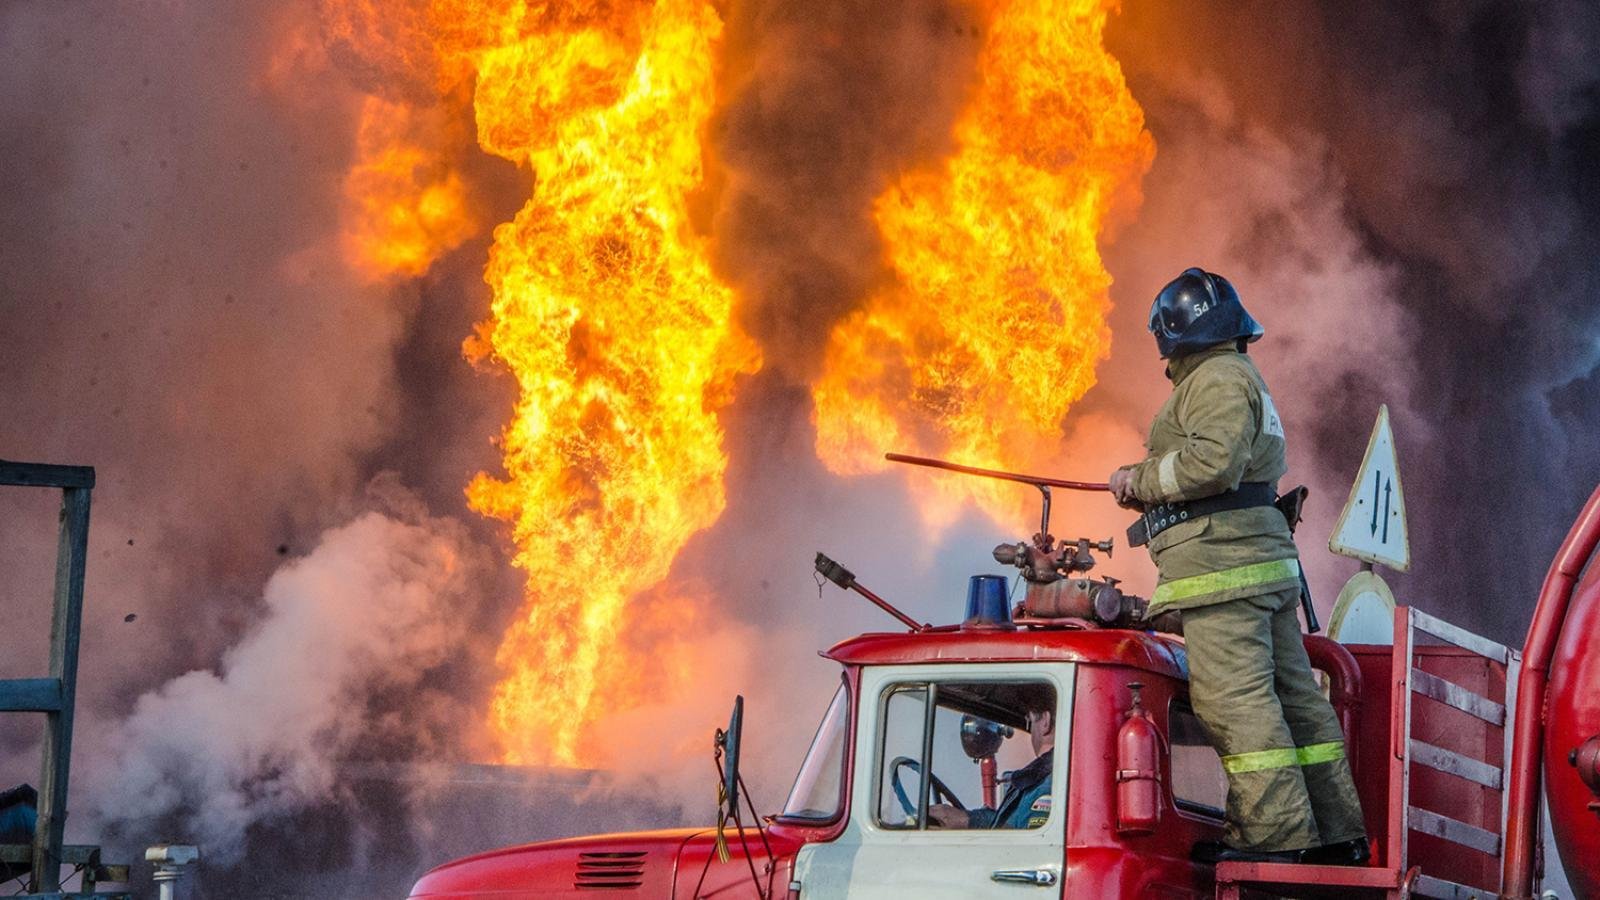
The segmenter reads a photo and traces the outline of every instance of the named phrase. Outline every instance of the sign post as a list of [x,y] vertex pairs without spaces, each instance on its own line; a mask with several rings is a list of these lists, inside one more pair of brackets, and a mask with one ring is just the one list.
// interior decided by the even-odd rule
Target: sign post
[[1347,643],[1386,643],[1392,639],[1392,615],[1396,602],[1387,584],[1371,569],[1380,564],[1402,572],[1409,570],[1410,556],[1404,497],[1387,405],[1381,407],[1357,477],[1328,544],[1332,552],[1361,560],[1365,566],[1342,588],[1331,617],[1329,636]]

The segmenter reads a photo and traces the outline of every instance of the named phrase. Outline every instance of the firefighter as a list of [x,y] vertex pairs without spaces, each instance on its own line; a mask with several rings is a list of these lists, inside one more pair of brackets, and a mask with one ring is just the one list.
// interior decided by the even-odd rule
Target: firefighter
[[1026,708],[1026,726],[1036,758],[1026,766],[1008,774],[1006,791],[996,808],[981,807],[963,811],[951,805],[935,804],[929,807],[929,818],[935,827],[985,829],[1029,829],[1042,827],[1047,822],[1051,807],[1051,781],[1055,732],[1054,691],[1042,686],[1030,686],[1038,689],[1025,691],[1021,698]]
[[1143,512],[1129,539],[1146,541],[1160,575],[1146,617],[1180,610],[1187,645],[1192,706],[1212,737],[1229,779],[1225,841],[1196,846],[1195,859],[1362,865],[1368,856],[1362,817],[1337,717],[1315,682],[1303,644],[1297,612],[1302,585],[1297,552],[1285,517],[1274,505],[1278,480],[1286,471],[1284,427],[1262,377],[1247,354],[1247,345],[1264,334],[1226,278],[1192,267],[1165,286],[1152,303],[1149,324],[1174,389],[1150,427],[1146,459],[1113,472],[1109,486],[1120,504]]

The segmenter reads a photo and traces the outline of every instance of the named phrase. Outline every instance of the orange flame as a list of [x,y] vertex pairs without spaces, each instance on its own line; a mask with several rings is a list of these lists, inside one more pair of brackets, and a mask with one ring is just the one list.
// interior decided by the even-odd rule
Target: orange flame
[[[1138,205],[1138,181],[1153,159],[1154,145],[1117,64],[1103,47],[1102,30],[1115,0],[992,0],[987,38],[979,59],[979,88],[954,129],[958,150],[941,168],[906,174],[877,200],[875,214],[898,282],[840,323],[831,334],[821,378],[813,387],[818,456],[835,472],[853,474],[882,470],[884,452],[893,450],[944,457],[967,464],[1012,469],[1048,467],[1059,448],[1064,415],[1095,382],[1095,365],[1109,354],[1109,278],[1095,244],[1112,212]],[[982,479],[930,479],[922,509],[931,523],[950,521],[969,498],[996,517],[1015,512],[1018,493]]]
[[[715,520],[725,505],[722,478],[726,464],[718,413],[730,403],[735,376],[760,368],[756,346],[732,326],[732,293],[711,275],[704,240],[691,225],[689,204],[703,177],[701,135],[714,104],[714,51],[723,26],[711,0],[596,0],[527,4],[502,0],[421,0],[381,5],[365,0],[325,0],[323,31],[332,56],[353,59],[378,90],[422,100],[414,106],[373,96],[365,104],[358,141],[359,162],[347,178],[347,249],[353,265],[372,275],[417,274],[473,231],[463,182],[447,163],[455,146],[440,108],[471,94],[479,147],[532,169],[531,198],[512,221],[497,227],[485,276],[493,291],[492,316],[464,346],[468,358],[502,363],[520,383],[520,399],[502,437],[505,478],[480,473],[466,489],[472,509],[510,522],[527,584],[523,609],[496,654],[503,677],[493,696],[488,725],[508,763],[593,763],[583,738],[595,719],[642,704],[639,678],[693,651],[694,635],[662,623],[684,622],[698,610],[661,586],[685,541]],[[620,639],[628,615],[643,615],[662,658],[648,665],[638,644]]]
[[423,141],[418,135],[436,136],[447,131],[436,115],[427,115],[408,105],[369,96],[364,100],[357,138],[357,162],[345,179],[346,210],[344,235],[347,259],[358,271],[375,280],[389,275],[417,276],[423,274],[435,258],[459,245],[476,231],[476,224],[469,211],[465,183],[436,148]]
[[731,323],[732,292],[712,277],[703,243],[690,226],[688,202],[702,180],[701,133],[713,103],[713,47],[722,25],[708,0],[661,0],[653,3],[596,4],[591,16],[560,22],[479,54],[476,105],[480,142],[490,151],[530,164],[537,176],[533,196],[512,222],[498,227],[486,276],[494,292],[492,320],[468,346],[470,356],[492,355],[516,374],[522,395],[504,438],[506,479],[479,475],[467,489],[473,509],[510,521],[528,581],[526,610],[504,638],[497,660],[506,673],[493,698],[490,722],[510,762],[580,762],[586,727],[600,713],[630,706],[629,658],[619,640],[629,598],[662,582],[684,542],[714,521],[724,507],[722,433],[716,414],[730,402],[734,377],[759,367],[757,350]]
[[[493,291],[492,316],[465,345],[468,357],[503,364],[519,382],[520,398],[503,435],[505,477],[479,474],[466,489],[472,508],[510,523],[527,585],[522,613],[502,640],[489,724],[508,763],[594,763],[589,731],[603,714],[635,708],[705,665],[692,620],[706,611],[666,582],[673,560],[691,536],[713,523],[725,506],[723,434],[718,420],[739,375],[760,368],[759,351],[732,323],[732,293],[713,277],[690,208],[703,179],[701,137],[714,105],[719,0],[589,0],[527,4],[505,0],[415,0],[381,7],[367,0],[327,0],[325,29],[333,54],[352,52],[379,83],[403,82],[402,96],[428,95],[416,105],[373,95],[363,106],[355,166],[347,179],[347,248],[352,264],[375,277],[419,273],[475,230],[469,194],[450,163],[465,139],[440,110],[471,93],[479,146],[532,170],[531,197],[513,220],[497,227],[485,276]],[[974,99],[955,128],[959,152],[939,169],[909,173],[877,201],[876,214],[898,282],[834,330],[815,395],[819,455],[837,472],[873,471],[887,449],[944,455],[974,464],[1018,467],[1049,458],[1068,408],[1092,385],[1094,365],[1107,353],[1107,276],[1094,243],[1115,209],[1137,204],[1137,182],[1154,153],[1140,113],[1100,38],[1111,0],[989,0],[991,20]],[[974,496],[991,511],[1004,507],[983,482],[951,482],[937,518]]]

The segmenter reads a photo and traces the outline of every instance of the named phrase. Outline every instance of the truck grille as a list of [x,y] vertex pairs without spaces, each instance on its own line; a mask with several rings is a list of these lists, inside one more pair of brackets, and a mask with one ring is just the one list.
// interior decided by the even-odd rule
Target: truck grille
[[579,857],[574,885],[579,889],[612,890],[632,890],[641,886],[646,853],[642,851],[617,851],[613,852],[581,852]]

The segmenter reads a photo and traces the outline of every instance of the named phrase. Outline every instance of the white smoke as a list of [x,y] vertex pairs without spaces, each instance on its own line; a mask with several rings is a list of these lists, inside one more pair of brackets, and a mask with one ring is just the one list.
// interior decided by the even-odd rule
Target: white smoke
[[209,860],[226,865],[239,860],[249,826],[269,823],[302,808],[340,799],[339,764],[380,726],[369,719],[370,699],[381,692],[419,693],[406,726],[417,733],[429,730],[425,674],[451,658],[470,623],[458,611],[469,586],[469,556],[455,524],[408,511],[367,512],[325,533],[309,555],[285,564],[264,585],[264,614],[224,656],[215,670],[193,670],[139,697],[130,717],[97,736],[91,753],[104,754],[83,768],[76,796],[93,803],[92,817],[123,832],[162,824],[176,828],[176,838],[200,844]]

